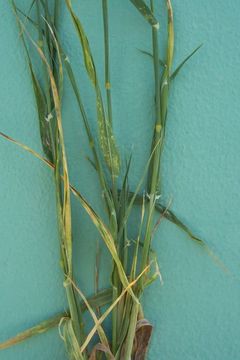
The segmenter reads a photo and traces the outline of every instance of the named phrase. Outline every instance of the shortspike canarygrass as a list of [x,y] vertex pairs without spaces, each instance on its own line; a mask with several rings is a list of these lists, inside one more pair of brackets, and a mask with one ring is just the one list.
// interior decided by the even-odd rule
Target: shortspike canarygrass
[[[112,102],[110,55],[109,39],[112,33],[109,22],[108,0],[102,0],[102,14],[105,73],[104,85],[106,93],[102,93],[89,41],[83,25],[70,0],[65,0],[65,7],[64,11],[68,11],[79,40],[86,73],[93,88],[98,136],[93,135],[92,126],[79,89],[75,74],[61,44],[59,22],[60,10],[60,0],[53,0],[54,6],[49,6],[48,0],[34,0],[27,15],[19,8],[21,2],[12,1],[12,7],[18,27],[21,41],[25,51],[36,102],[43,155],[7,135],[0,133],[1,137],[11,142],[36,157],[53,171],[56,197],[60,254],[63,273],[63,281],[69,310],[44,321],[37,325],[0,344],[1,350],[26,340],[51,328],[58,326],[60,336],[64,342],[69,359],[76,360],[108,359],[113,360],[146,360],[152,326],[144,317],[144,309],[141,304],[145,288],[160,276],[156,253],[152,250],[152,240],[160,221],[156,222],[155,217],[157,213],[177,226],[199,245],[206,246],[171,210],[160,202],[161,188],[161,165],[167,119],[168,102],[172,83],[185,63],[196,53],[199,47],[183,60],[176,69],[172,70],[174,51],[174,20],[171,0],[166,0],[165,12],[168,20],[167,31],[167,44],[164,56],[159,57],[159,36],[160,28],[155,9],[157,5],[151,0],[149,5],[144,0],[129,0],[143,18],[143,31],[149,26],[152,30],[152,36],[149,40],[152,45],[152,53],[141,51],[148,55],[153,64],[153,86],[155,90],[155,107],[152,134],[152,143],[149,149],[149,157],[141,178],[134,191],[130,190],[131,184],[131,156],[125,169],[114,133],[114,122],[118,120],[113,117]],[[63,74],[67,76],[76,99],[83,128],[88,139],[91,163],[98,176],[106,214],[97,214],[89,203],[71,183],[69,178],[67,151],[64,140],[64,133],[62,121]],[[75,265],[73,261],[71,193],[76,197],[92,221],[109,252],[112,270],[108,288],[97,291],[94,296],[87,298],[81,290],[81,281],[78,285],[74,279]],[[129,245],[128,231],[130,214],[135,206],[140,210],[140,221],[135,223],[137,238]],[[94,321],[94,327],[86,334],[83,314],[87,310]],[[39,56],[42,66],[42,72],[36,72],[33,61],[34,51]],[[112,320],[111,334],[104,329],[104,321],[110,315]],[[32,33],[37,34],[37,41],[33,40]],[[142,190],[146,182],[146,193]]]

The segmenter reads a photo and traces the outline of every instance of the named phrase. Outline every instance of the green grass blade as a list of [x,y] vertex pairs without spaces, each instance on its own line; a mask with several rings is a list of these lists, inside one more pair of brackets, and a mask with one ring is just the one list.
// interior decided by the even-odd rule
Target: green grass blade
[[39,82],[36,77],[27,47],[24,37],[22,25],[17,13],[18,11],[14,1],[12,3],[13,11],[14,11],[21,37],[24,49],[26,53],[29,68],[33,87],[36,102],[39,121],[40,134],[43,150],[49,160],[53,162],[53,147],[50,128],[50,121],[52,120],[50,114],[48,114],[48,108],[46,103],[46,99],[44,95]]
[[50,128],[50,122],[51,122],[53,118],[51,114],[48,114],[48,111],[45,98],[42,92],[42,90],[33,70],[32,65],[29,61],[29,65],[32,81],[33,87],[36,101],[39,120],[40,129],[40,133],[43,150],[47,157],[50,161],[53,161],[54,155],[54,153]]
[[23,15],[25,19],[29,21],[37,30],[38,28],[38,23],[32,19],[29,15],[22,11],[21,9],[14,5],[17,11],[18,12],[22,15]]
[[128,160],[124,176],[122,183],[121,191],[120,191],[118,196],[119,200],[119,223],[123,222],[121,220],[120,212],[124,212],[125,210],[125,205],[124,203],[125,201],[128,197],[128,178],[131,165],[132,159],[132,155],[131,155]]
[[0,136],[5,139],[11,142],[20,147],[24,150],[28,152],[40,160],[48,166],[54,169],[54,165],[47,159],[45,158],[41,155],[26,145],[16,140],[0,131]]
[[104,27],[104,45],[105,65],[105,84],[107,99],[108,119],[111,124],[112,124],[112,107],[111,92],[110,71],[109,47],[109,27],[108,4],[108,0],[102,0],[103,23]]
[[[144,50],[138,49],[141,53],[150,57],[153,58],[153,55],[149,52]],[[166,67],[166,63],[164,63],[164,61],[159,58],[159,63],[162,67]]]
[[200,244],[204,245],[204,241],[201,239],[195,236],[193,233],[173,212],[160,204],[156,203],[155,206],[156,210],[160,212],[163,216],[165,218],[177,226],[187,234],[191,239],[196,241]]
[[[159,177],[160,161],[162,141],[162,125],[161,110],[160,87],[160,83],[159,60],[159,53],[158,34],[158,30],[155,26],[152,29],[152,35],[153,63],[154,77],[155,99],[155,124],[154,131],[152,139],[152,144],[151,153],[154,147],[156,150],[152,159],[148,172],[148,193],[153,199],[158,191],[159,183]],[[153,12],[153,0],[151,0],[151,9]],[[146,242],[148,244],[148,238]]]
[[83,28],[79,19],[75,14],[72,8],[70,0],[65,0],[67,7],[69,11],[77,32],[82,48],[86,70],[91,81],[94,87],[96,95],[96,103],[97,113],[99,132],[99,139],[100,145],[104,158],[109,169],[112,175],[113,179],[118,176],[120,168],[120,158],[116,144],[111,123],[106,117],[105,115],[101,93],[100,88],[98,81],[95,67],[89,44],[88,40],[86,36]]
[[[186,224],[178,218],[176,214],[165,206],[164,206],[158,202],[155,203],[155,208],[161,215],[164,218],[174,224],[187,234],[191,239],[196,241],[201,244],[202,244],[206,243],[201,239],[195,235],[193,233]],[[138,194],[135,198],[134,203],[137,204],[141,205],[142,203],[142,196]],[[131,200],[133,196],[133,192],[129,192],[129,197]],[[148,198],[146,198],[147,202]]]
[[[53,67],[52,74],[53,72],[53,77],[55,81],[60,100],[61,100],[62,95],[63,83],[63,68],[61,55],[60,46],[59,46],[57,38],[53,28],[46,18],[44,18],[45,24],[46,22],[47,29],[46,33],[48,33],[50,39],[49,40],[51,44],[50,52],[50,56],[52,61]],[[57,61],[57,67],[55,64]],[[55,78],[58,78],[56,82]]]
[[139,304],[133,304],[131,311],[130,317],[130,321],[128,331],[124,345],[124,348],[123,359],[132,359],[132,354],[134,345],[134,341],[138,316],[139,310]]
[[60,0],[55,0],[54,9],[54,26],[56,30],[58,27],[58,23],[60,15]]
[[172,80],[176,77],[182,68],[195,53],[204,45],[202,44],[201,44],[193,50],[179,65],[171,75],[170,78]]
[[80,40],[82,46],[83,54],[85,65],[85,67],[88,73],[88,75],[94,86],[94,87],[97,86],[97,79],[95,67],[93,59],[90,48],[89,43],[84,31],[81,23],[79,19],[75,14],[72,7],[71,2],[70,0],[65,0],[66,4],[71,16],[73,22]]
[[130,0],[132,3],[137,9],[145,19],[151,26],[159,27],[159,24],[153,13],[150,8],[146,5],[145,1],[141,0]]
[[131,280],[135,278],[136,277],[137,267],[138,255],[139,245],[142,233],[144,223],[145,211],[145,196],[143,196],[142,201],[141,211],[141,215],[139,229],[137,239],[135,245],[134,254],[132,260],[131,274],[130,278]]
[[3,350],[15,345],[16,345],[34,336],[44,333],[53,328],[59,325],[59,324],[61,320],[66,314],[61,313],[49,319],[44,321],[37,325],[32,327],[27,330],[22,332],[14,337],[4,342],[0,343],[0,350]]
[[[106,289],[99,291],[95,294],[90,297],[87,298],[87,300],[90,306],[95,309],[102,307],[110,303],[112,298],[112,293],[111,288],[107,289]],[[83,302],[82,301],[80,305],[83,313],[84,312],[87,310],[86,304]]]

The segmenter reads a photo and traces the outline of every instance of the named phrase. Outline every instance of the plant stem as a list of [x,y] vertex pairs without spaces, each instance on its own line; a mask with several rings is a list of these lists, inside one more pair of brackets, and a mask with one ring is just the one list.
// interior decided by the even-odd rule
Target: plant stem
[[[104,31],[104,51],[105,73],[105,83],[107,102],[107,121],[112,125],[112,105],[111,94],[110,71],[109,44],[109,35],[108,12],[108,0],[102,0],[102,8]],[[112,319],[112,350],[114,354],[116,350],[117,340],[117,330],[118,324],[117,307],[113,308]],[[118,295],[119,276],[115,265],[113,264],[112,280],[113,286],[113,303],[117,299]],[[116,214],[118,206],[118,196],[116,182],[116,176],[112,170],[112,195],[113,199],[114,213]],[[117,227],[116,218],[113,218],[112,213],[110,215],[110,228],[114,236],[117,242]]]
[[[143,248],[141,265],[141,269],[144,269],[146,267],[148,259],[152,233],[153,221],[153,210],[155,206],[157,192],[159,185],[159,174],[161,149],[162,123],[161,117],[160,90],[159,56],[158,35],[158,26],[152,26],[152,35],[153,57],[154,72],[155,82],[155,127],[153,137],[153,144],[152,149],[156,147],[153,157],[149,173],[149,201],[148,208],[147,225]],[[153,0],[151,0],[151,7],[153,12]],[[141,285],[143,284],[143,280],[141,280]]]
[[54,23],[56,30],[58,26],[59,15],[60,11],[60,0],[55,0],[54,9]]
[[110,72],[109,51],[109,36],[108,15],[108,0],[102,0],[103,21],[104,27],[104,41],[105,61],[105,85],[107,97],[108,118],[111,124],[112,122],[112,108],[111,93]]
[[[112,127],[112,123],[113,121],[112,118],[112,106],[111,91],[110,70],[110,66],[109,45],[109,28],[108,7],[108,0],[102,0],[103,25],[104,27],[104,51],[105,73],[105,85],[107,101],[107,122],[108,120]],[[116,177],[114,173],[112,173],[112,191],[115,207],[117,207],[117,196]]]
[[[58,220],[60,242],[61,259],[64,273],[64,274],[72,280],[72,259],[69,259],[66,253],[66,248],[65,246],[66,242],[65,233],[62,216],[63,216],[62,194],[61,179],[60,167],[59,158],[59,151],[57,149],[56,152],[55,177],[56,199],[57,206]],[[84,338],[84,334],[82,328],[83,320],[82,322],[81,310],[78,311],[76,299],[74,294],[74,290],[71,283],[67,278],[64,282],[69,309],[70,316],[73,324],[73,328],[77,339],[79,343],[79,345],[83,342]]]
[[131,360],[132,356],[131,358],[133,348],[137,322],[139,310],[139,304],[133,302],[131,311],[131,315],[129,327],[126,339],[124,346],[125,346],[124,351],[124,360]]
[[80,344],[79,345],[84,341],[83,330],[83,323],[82,318],[79,314],[79,310],[78,310],[76,298],[75,296],[73,287],[70,281],[68,279],[66,280],[65,280],[64,284],[66,291],[67,298],[69,306],[69,310],[75,334]]

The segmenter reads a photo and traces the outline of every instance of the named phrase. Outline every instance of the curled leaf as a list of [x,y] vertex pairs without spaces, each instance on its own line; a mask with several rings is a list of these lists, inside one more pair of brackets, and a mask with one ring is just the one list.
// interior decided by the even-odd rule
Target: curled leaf
[[71,319],[65,319],[63,323],[61,331],[61,337],[63,340],[65,344],[69,357],[70,360],[84,360],[82,353],[73,328],[73,324]]
[[108,357],[108,359],[113,360],[115,359],[111,352],[109,350],[106,346],[100,343],[98,343],[93,349],[89,358],[89,360],[97,360],[97,353],[100,352],[105,353]]
[[148,348],[153,328],[151,324],[145,319],[142,319],[137,322],[134,343],[133,355],[132,359],[135,360],[145,360],[145,358]]

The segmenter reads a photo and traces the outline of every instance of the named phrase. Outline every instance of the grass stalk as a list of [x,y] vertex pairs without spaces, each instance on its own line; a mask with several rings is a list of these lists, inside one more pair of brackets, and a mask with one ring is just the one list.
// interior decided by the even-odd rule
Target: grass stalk
[[139,309],[140,304],[134,304],[132,305],[131,314],[131,319],[130,319],[128,331],[125,343],[124,352],[124,359],[129,360],[133,359],[132,358],[132,355],[134,343],[135,334],[136,330],[136,326],[138,317]]
[[[129,180],[131,156],[123,173],[119,152],[114,135],[113,126],[112,98],[110,72],[110,51],[109,40],[110,36],[108,0],[102,0],[102,14],[104,41],[104,67],[105,77],[104,82],[106,94],[103,98],[96,68],[87,36],[80,20],[73,8],[71,0],[64,0],[80,42],[85,71],[93,87],[98,129],[98,138],[94,137],[88,115],[81,97],[81,92],[70,62],[61,45],[58,33],[61,0],[54,0],[51,7],[48,0],[33,0],[31,7],[36,9],[36,20],[32,18],[30,11],[26,15],[18,9],[12,0],[13,7],[17,20],[31,75],[38,113],[41,139],[44,155],[39,154],[27,146],[0,132],[0,136],[14,143],[38,158],[53,171],[56,197],[61,262],[64,278],[64,285],[69,308],[68,312],[45,321],[0,344],[0,349],[11,346],[49,329],[59,324],[59,333],[65,344],[70,360],[118,360],[145,359],[152,327],[144,317],[140,299],[145,288],[161,276],[158,265],[156,254],[151,246],[153,236],[160,222],[155,220],[156,211],[183,230],[194,240],[203,244],[176,215],[160,203],[161,187],[160,171],[166,124],[170,83],[199,47],[181,62],[174,72],[171,71],[174,52],[174,33],[172,4],[170,0],[166,0],[168,21],[168,34],[166,50],[161,60],[159,56],[159,24],[154,9],[154,0],[150,0],[150,6],[143,0],[129,0],[146,21],[145,26],[151,25],[152,33],[152,54],[142,51],[152,57],[155,99],[154,123],[150,155],[140,179],[134,191],[130,191]],[[106,212],[108,218],[99,215],[82,195],[70,182],[62,119],[63,75],[64,66],[75,96],[92,155],[89,159],[98,176]],[[98,273],[95,279],[96,296],[88,300],[74,282],[72,220],[71,193],[75,196],[91,219],[109,252],[112,265],[110,288],[102,292],[98,292]],[[129,219],[135,204],[141,204],[141,215],[135,229],[136,239],[129,238]],[[35,48],[42,62],[42,77],[39,79],[33,65],[31,52],[26,43],[26,36]],[[87,309],[94,322],[94,326],[86,336],[84,329],[83,313]],[[111,313],[112,317],[111,342],[107,336],[103,322]],[[31,24],[32,29],[37,30],[38,42],[34,42],[25,27],[26,23]],[[147,177],[147,194],[141,195],[143,184]],[[99,343],[90,345],[96,333],[99,338]],[[98,310],[110,302],[108,309],[103,313]],[[21,21],[19,16],[25,16],[25,25]],[[117,187],[121,181],[121,188]]]
[[[105,84],[107,103],[107,117],[109,122],[111,126],[113,125],[112,112],[112,105],[111,90],[110,71],[109,40],[109,26],[108,5],[108,0],[102,0],[103,25],[104,27],[104,52],[105,74]],[[113,199],[115,207],[116,209],[117,207],[117,195],[116,176],[114,172],[112,172],[112,187]]]
[[[111,93],[110,70],[109,47],[109,29],[108,6],[108,0],[102,0],[102,12],[103,16],[104,36],[104,52],[105,74],[105,84],[107,103],[107,114],[108,120],[112,127],[113,122],[112,117],[112,104]],[[112,314],[112,349],[114,354],[116,352],[117,340],[118,315],[118,307],[114,307]],[[112,284],[113,282],[113,297],[112,301],[114,302],[118,297],[118,289],[119,279],[117,269],[113,262]],[[112,171],[112,188],[113,202],[116,213],[118,204],[117,192],[116,177]],[[115,222],[113,222],[111,226],[113,231],[116,235],[117,239],[117,231]]]
[[[157,193],[159,190],[159,177],[160,159],[161,151],[160,153],[162,138],[162,121],[161,114],[160,91],[160,84],[159,61],[159,49],[158,40],[159,28],[153,25],[152,30],[152,39],[153,57],[153,61],[155,84],[155,125],[153,137],[153,147],[157,149],[154,152],[148,176],[149,187],[148,194],[149,199],[148,210],[147,225],[142,254],[141,269],[143,269],[146,265],[148,260],[149,252],[151,241],[153,225],[153,210],[155,206],[156,199],[159,194]],[[154,11],[153,0],[151,0],[151,9],[153,13]]]
[[[55,151],[55,163],[54,170],[55,178],[56,196],[59,231],[61,255],[61,260],[64,272],[67,276],[72,278],[73,274],[72,263],[72,242],[70,188],[68,169],[63,133],[61,111],[62,68],[60,52],[57,41],[54,35],[54,31],[46,19],[45,34],[49,34],[44,38],[47,43],[45,48],[41,48],[35,43],[22,25],[22,29],[29,38],[39,55],[46,70],[49,79],[50,93],[47,89],[47,98],[50,98],[51,106],[54,106],[54,115],[56,124],[56,128],[54,137]],[[82,322],[79,310],[77,306],[75,295],[71,284],[64,283],[73,328],[80,345],[83,340],[83,335]],[[55,64],[52,60],[53,52],[53,47],[57,55],[58,65],[58,69],[53,71]],[[50,20],[46,2],[41,2],[45,12],[45,19],[48,18]],[[39,4],[37,1],[37,7],[38,21],[40,22],[40,11]],[[60,176],[63,169],[63,178]],[[45,121],[42,126],[47,125]],[[39,34],[42,32],[40,27]],[[41,25],[39,22],[39,28]],[[55,79],[57,76],[57,82]]]
[[104,27],[104,43],[105,63],[105,84],[107,99],[108,116],[108,120],[112,123],[112,107],[111,92],[110,71],[109,47],[109,30],[108,9],[108,0],[102,0],[103,21]]
[[[167,0],[168,18],[168,26],[167,57],[166,65],[163,72],[162,78],[160,80],[159,60],[158,29],[153,26],[152,31],[153,65],[154,66],[155,88],[155,126],[152,143],[156,146],[156,142],[159,144],[154,155],[148,176],[149,192],[148,217],[145,237],[143,247],[141,268],[145,267],[148,261],[149,253],[153,230],[153,218],[154,212],[152,211],[155,207],[157,198],[161,195],[160,172],[160,165],[161,157],[164,141],[167,112],[168,102],[170,74],[172,64],[174,45],[173,11],[172,10],[171,1]],[[154,1],[151,0],[151,9],[154,14]]]

